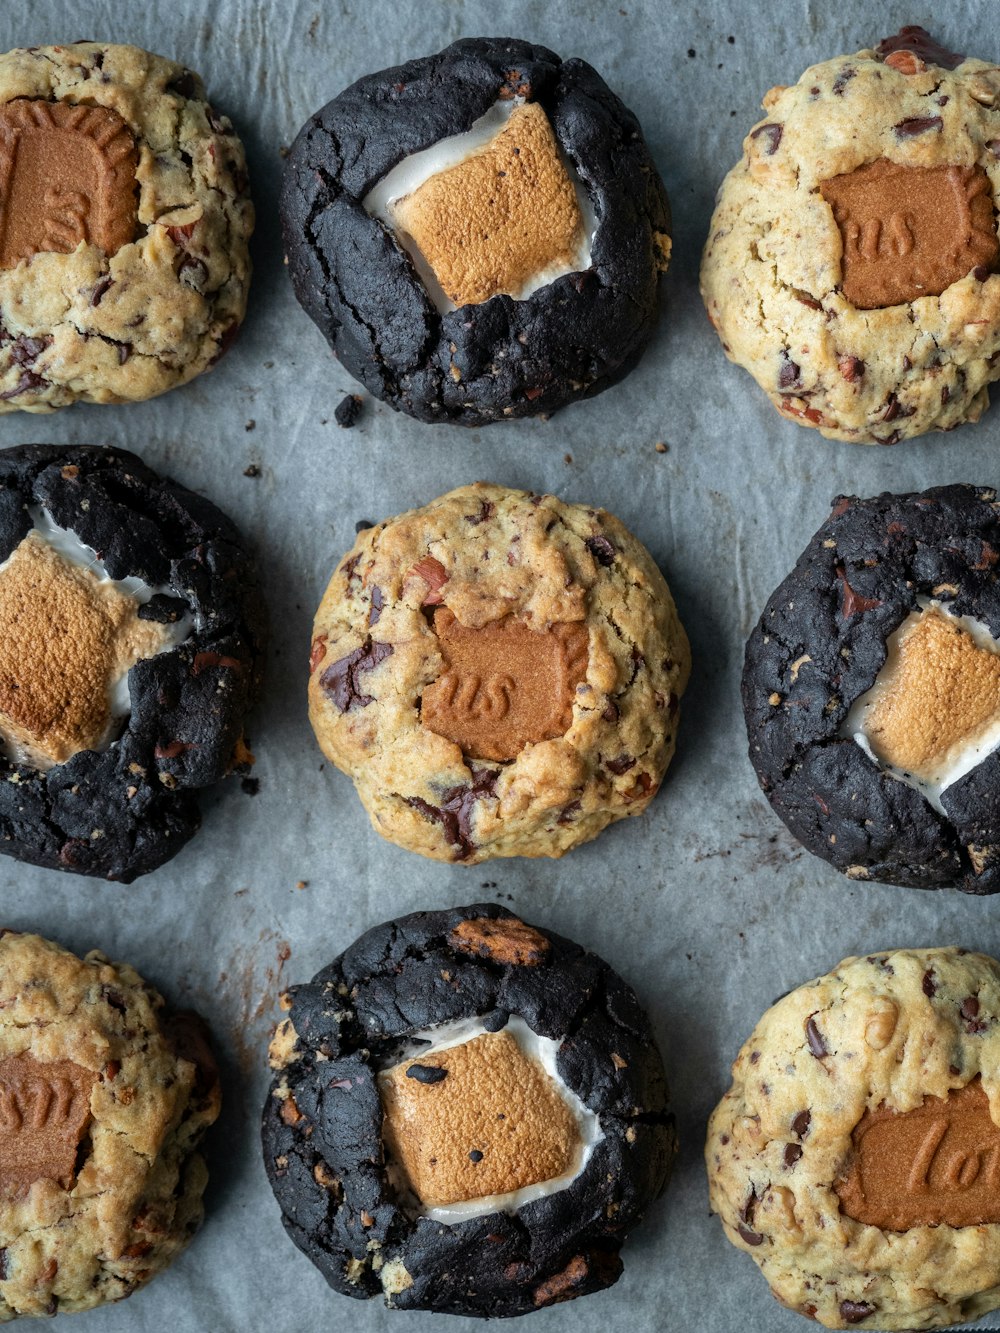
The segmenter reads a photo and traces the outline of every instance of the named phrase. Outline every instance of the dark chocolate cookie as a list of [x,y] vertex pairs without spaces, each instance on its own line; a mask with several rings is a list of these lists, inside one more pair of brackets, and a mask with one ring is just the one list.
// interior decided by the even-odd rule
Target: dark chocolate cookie
[[588,64],[521,41],[483,38],[459,40],[443,52],[362,78],[311,118],[299,134],[287,161],[281,202],[286,250],[296,295],[347,369],[374,395],[421,420],[475,426],[502,419],[547,413],[608,387],[631,368],[649,339],[657,314],[658,277],[670,258],[670,218],[667,197],[635,118]]
[[771,599],[747,646],[742,688],[752,764],[773,807],[804,846],[856,879],[873,879],[929,889],[949,885],[977,895],[1000,892],[1000,507],[993,489],[954,484],[916,494],[837,498],[832,513]]
[[29,445],[0,452],[0,851],[35,864],[129,882],[172,857],[200,825],[195,791],[218,781],[246,756],[242,741],[244,719],[259,690],[264,613],[253,563],[234,525],[209,501],[154,473],[130,452],[101,447]]
[[567,940],[527,925],[498,905],[482,904],[449,911],[418,913],[375,927],[314,978],[281,998],[289,1017],[280,1024],[271,1047],[272,1083],[262,1122],[265,1165],[289,1234],[338,1292],[363,1299],[381,1295],[394,1308],[483,1316],[513,1316],[610,1286],[622,1273],[619,1247],[666,1181],[676,1145],[662,1065],[648,1021],[629,986],[600,959]]

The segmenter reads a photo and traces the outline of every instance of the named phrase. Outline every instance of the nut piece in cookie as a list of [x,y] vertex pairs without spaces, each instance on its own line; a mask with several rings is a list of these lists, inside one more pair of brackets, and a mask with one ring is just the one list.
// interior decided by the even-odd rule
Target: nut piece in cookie
[[781,1303],[830,1328],[926,1329],[964,1321],[1000,1307],[995,1275],[1000,1255],[1000,1087],[996,1076],[1000,1021],[1000,964],[985,955],[946,948],[889,952],[846,960],[829,974],[789,992],[762,1017],[733,1064],[733,1083],[711,1117],[706,1148],[711,1204],[731,1241],[754,1258]]
[[[37,936],[0,931],[0,1251],[3,1261],[0,1319],[79,1311],[123,1299],[167,1267],[188,1242],[200,1223],[207,1172],[196,1147],[218,1115],[220,1102],[218,1075],[202,1022],[194,1015],[168,1015],[161,997],[127,965],[111,963],[96,951],[81,958]],[[177,1039],[180,1027],[198,1032],[197,1044]]]
[[971,893],[1000,892],[1000,820],[994,795],[1000,774],[1000,510],[992,488],[956,485],[914,494],[840,498],[788,577],[775,591],[747,645],[742,690],[751,762],[773,808],[806,847],[852,877],[929,888],[952,885]]
[[471,152],[466,159],[439,172],[389,206],[393,219],[417,246],[446,295],[457,306],[480,303],[501,292],[521,298],[558,275],[590,266],[589,250],[583,254],[584,226],[575,191],[544,110],[535,102],[514,107],[506,124],[485,146]]
[[79,42],[0,52],[0,412],[54,410],[76,402],[121,403],[148,399],[186,382],[214,365],[235,339],[245,313],[250,273],[248,242],[254,222],[243,149],[228,120],[208,104],[199,78],[182,66],[129,45]]
[[634,117],[588,64],[515,39],[464,39],[439,54],[363,77],[310,118],[295,141],[286,164],[280,207],[289,269],[297,296],[344,364],[376,396],[421,420],[477,426],[509,418],[544,414],[601,391],[631,369],[649,339],[657,316],[659,275],[668,266],[671,243],[668,199]]
[[41,866],[129,881],[165,862],[192,836],[200,823],[195,793],[227,775],[239,760],[243,724],[259,685],[263,624],[255,570],[236,529],[207,501],[152,473],[131,453],[92,447],[26,446],[0,452],[0,850]]
[[996,145],[1000,140],[1000,74],[995,64],[945,51],[921,28],[908,28],[875,48],[812,66],[794,86],[773,89],[763,100],[768,117],[746,136],[744,157],[722,183],[702,261],[701,286],[708,313],[729,358],[748,369],[783,414],[832,438],[885,444],[978,419],[988,403],[988,385],[1000,375],[1000,268],[996,200],[1000,182]]
[[289,1233],[338,1292],[361,1298],[383,1296],[388,1306],[485,1317],[515,1316],[612,1285],[623,1270],[618,1252],[627,1233],[665,1184],[676,1146],[660,1058],[647,1020],[628,986],[602,960],[494,905],[478,904],[462,909],[414,914],[370,930],[312,981],[282,997],[283,1018],[270,1048],[272,1082],[263,1118],[264,1162]]
[[495,856],[558,856],[618,819],[643,812],[663,780],[675,743],[679,703],[690,669],[689,648],[668,589],[647,551],[617,520],[603,511],[483,483],[458,489],[425,506],[364,530],[334,574],[316,616],[310,656],[309,713],[318,741],[329,758],[352,778],[377,831],[419,854],[473,864]]

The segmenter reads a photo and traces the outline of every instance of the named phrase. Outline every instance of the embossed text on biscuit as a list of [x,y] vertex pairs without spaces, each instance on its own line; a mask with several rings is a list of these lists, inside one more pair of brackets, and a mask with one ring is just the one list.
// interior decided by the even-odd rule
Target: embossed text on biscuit
[[984,276],[997,267],[1000,258],[992,193],[988,177],[980,167],[911,167],[880,159],[821,183],[821,193],[832,209],[843,240],[841,288],[848,301],[858,309],[882,308],[917,300],[920,296],[938,295],[971,272],[982,270]]

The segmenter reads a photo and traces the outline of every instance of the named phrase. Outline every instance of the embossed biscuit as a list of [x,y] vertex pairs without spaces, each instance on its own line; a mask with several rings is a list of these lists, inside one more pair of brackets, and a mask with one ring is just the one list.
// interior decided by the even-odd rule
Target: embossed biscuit
[[352,777],[375,828],[385,837],[421,854],[473,864],[497,855],[560,855],[620,818],[640,813],[657,792],[673,750],[681,695],[689,673],[689,649],[666,584],[642,545],[606,512],[487,484],[459,488],[430,504],[362,532],[333,575],[315,620],[310,657],[310,719],[325,754]]
[[124,120],[112,109],[20,98],[0,107],[0,268],[10,268],[42,251],[72,252],[80,244],[95,244],[109,257],[134,238],[137,223],[136,144]]
[[700,290],[727,357],[747,369],[783,416],[832,438],[885,445],[980,418],[988,403],[989,385],[1000,376],[1000,281],[996,202],[1000,186],[1000,68],[995,63],[945,51],[921,29],[909,28],[873,48],[829,59],[806,70],[793,86],[775,88],[764,97],[766,117],[745,137],[743,157],[722,182],[702,258]]
[[0,931],[0,1320],[84,1310],[124,1298],[168,1266],[188,1242],[200,1222],[206,1171],[196,1146],[219,1112],[218,1073],[197,1016],[166,1013],[162,998],[127,965],[114,964],[95,951],[81,958],[37,936]]
[[829,1328],[925,1329],[973,1319],[1000,1306],[1000,964],[995,959],[954,948],[889,951],[846,960],[827,975],[794,989],[764,1014],[733,1063],[733,1083],[711,1116],[706,1149],[711,1206],[721,1219],[728,1239],[754,1259],[780,1302]]
[[875,309],[913,301],[922,296],[939,294],[978,267],[993,272],[1000,258],[991,182],[981,167],[906,167],[881,159],[821,183],[821,193],[834,210],[843,241],[842,288],[845,298],[858,309]]
[[917,1226],[944,1225],[956,1228],[1000,1224],[1000,1129],[991,1118],[988,1099],[978,1079],[942,1098],[928,1096],[920,1106],[903,1113],[883,1106],[866,1112],[852,1132],[854,1155],[848,1174],[834,1185],[844,1213],[855,1220],[887,1230],[905,1231]]
[[434,626],[447,670],[423,693],[421,715],[424,725],[456,742],[470,758],[505,761],[514,759],[526,745],[564,734],[570,725],[576,688],[586,677],[588,634],[585,624],[560,623],[540,630],[510,616],[481,627],[466,627],[445,607],[434,614]]
[[36,1180],[53,1180],[64,1189],[70,1188],[75,1174],[78,1147],[91,1118],[90,1097],[97,1075],[68,1060],[41,1063],[28,1054],[0,1059],[0,1194],[13,1195],[25,1194]]
[[199,77],[180,65],[131,46],[102,42],[79,42],[0,52],[0,412],[53,410],[77,402],[120,403],[150,399],[209,369],[233,343],[245,313],[250,271],[248,240],[254,224],[243,151],[229,121],[208,104]]

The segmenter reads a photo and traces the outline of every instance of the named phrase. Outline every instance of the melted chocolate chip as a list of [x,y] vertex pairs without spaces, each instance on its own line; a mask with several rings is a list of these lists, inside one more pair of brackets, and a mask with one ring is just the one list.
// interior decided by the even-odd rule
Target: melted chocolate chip
[[615,556],[615,548],[609,540],[602,535],[598,534],[587,539],[585,544],[598,564],[608,568],[613,564]]
[[496,507],[492,501],[483,500],[480,504],[479,511],[473,515],[465,515],[465,521],[473,525],[478,525],[486,521],[493,516]]
[[915,137],[927,132],[943,129],[943,119],[939,116],[920,117],[905,119],[894,126],[896,137],[902,139]]
[[366,707],[374,701],[373,697],[362,692],[358,679],[361,674],[372,670],[393,653],[392,645],[374,641],[369,637],[362,646],[335,662],[325,671],[320,679],[320,684],[332,700],[337,709],[343,714],[353,708]]
[[818,1059],[826,1057],[829,1053],[822,1035],[811,1016],[806,1020],[805,1030],[806,1037],[811,1054]]
[[778,388],[787,390],[800,381],[800,366],[789,358],[787,351],[783,349],[780,355],[780,363],[778,375]]
[[908,25],[901,28],[898,33],[882,40],[876,48],[876,55],[883,61],[895,51],[909,51],[927,64],[933,64],[946,69],[954,69],[966,58],[962,55],[948,51],[933,39],[926,29],[917,25]]
[[809,1130],[811,1122],[811,1113],[807,1108],[796,1114],[791,1123],[792,1130],[800,1139],[805,1137]]
[[793,1168],[803,1155],[803,1149],[798,1144],[790,1143],[786,1145],[784,1152],[784,1161],[785,1167],[789,1169]]
[[856,1324],[861,1322],[876,1311],[877,1306],[866,1302],[859,1302],[848,1300],[840,1301],[840,1314],[847,1324]]
[[605,767],[615,775],[622,775],[630,769],[635,766],[636,760],[630,755],[626,753],[614,759],[609,759],[604,761]]
[[371,591],[371,602],[369,616],[369,625],[371,626],[377,623],[380,618],[384,605],[384,600],[381,588],[374,584]]
[[936,993],[937,987],[935,975],[932,969],[928,969],[923,975],[922,986],[923,993],[929,998],[933,998]]
[[420,1083],[430,1085],[442,1082],[447,1076],[448,1071],[445,1067],[411,1064],[406,1071],[406,1077],[411,1078]]
[[758,127],[752,132],[750,137],[754,140],[761,138],[763,151],[770,156],[776,153],[780,145],[783,134],[783,125],[776,123],[768,123]]
[[436,806],[418,797],[408,798],[408,804],[429,818],[442,823],[448,843],[458,851],[457,860],[465,860],[476,850],[471,827],[472,815],[477,802],[483,797],[495,795],[496,773],[490,770],[474,771],[473,783],[469,785],[452,788],[445,792],[441,804]]
[[856,76],[856,68],[848,66],[842,69],[835,79],[832,88],[833,95],[842,96],[847,83]]

